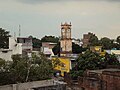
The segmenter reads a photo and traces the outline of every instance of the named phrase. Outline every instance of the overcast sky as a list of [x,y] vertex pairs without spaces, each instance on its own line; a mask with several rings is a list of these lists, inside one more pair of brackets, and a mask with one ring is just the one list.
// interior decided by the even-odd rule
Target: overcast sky
[[21,36],[27,36],[32,35],[36,37],[40,38],[46,35],[51,35],[60,36],[60,24],[66,22],[71,22],[72,24],[72,37],[78,38],[82,38],[82,35],[85,33],[92,32],[96,34],[99,38],[103,37],[116,38],[119,34],[120,36],[120,0],[0,0],[0,27],[5,29],[11,32],[12,36],[15,31],[17,36],[18,34],[19,27],[18,29],[19,23],[21,26]]

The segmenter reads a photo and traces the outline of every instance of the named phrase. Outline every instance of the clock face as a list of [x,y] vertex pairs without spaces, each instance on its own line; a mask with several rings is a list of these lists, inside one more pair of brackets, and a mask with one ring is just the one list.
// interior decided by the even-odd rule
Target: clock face
[[64,28],[62,31],[63,32],[65,32]]
[[68,29],[67,32],[70,32],[70,29]]

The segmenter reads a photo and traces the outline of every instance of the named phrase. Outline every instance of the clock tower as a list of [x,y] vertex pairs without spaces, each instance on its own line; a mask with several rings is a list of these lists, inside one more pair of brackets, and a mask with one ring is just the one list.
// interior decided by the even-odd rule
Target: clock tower
[[62,24],[61,25],[61,36],[60,45],[61,51],[60,52],[60,56],[68,56],[66,55],[72,53],[72,45],[71,32],[71,26],[72,26],[70,22],[70,24],[66,23]]

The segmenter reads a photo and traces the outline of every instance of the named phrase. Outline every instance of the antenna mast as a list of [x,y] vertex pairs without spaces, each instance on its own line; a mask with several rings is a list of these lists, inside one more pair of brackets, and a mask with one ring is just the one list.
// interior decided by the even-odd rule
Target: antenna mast
[[16,32],[14,32],[14,38],[16,38]]
[[19,38],[21,35],[21,26],[19,24]]

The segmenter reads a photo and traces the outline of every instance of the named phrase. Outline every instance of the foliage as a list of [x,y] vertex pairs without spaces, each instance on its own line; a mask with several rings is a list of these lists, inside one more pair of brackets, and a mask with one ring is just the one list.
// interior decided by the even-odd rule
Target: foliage
[[[86,48],[83,48],[78,45],[74,43],[72,43],[72,53],[77,54],[78,54],[86,50]],[[57,55],[61,54],[60,53],[60,42],[52,49],[54,54]]]
[[94,34],[90,34],[90,40],[89,38],[90,46],[96,46],[100,45],[100,43],[97,36]]
[[120,36],[118,36],[116,40],[119,44],[120,46]]
[[45,36],[41,38],[41,40],[35,37],[31,36],[28,37],[31,38],[32,38],[33,48],[41,48],[42,44],[42,42],[49,42],[58,43],[59,39],[58,37],[52,36]]
[[87,49],[83,48],[77,44],[73,43],[72,44],[72,52],[76,54],[77,54],[81,53]]
[[54,54],[55,55],[60,55],[60,42],[58,42],[55,46],[55,48],[54,46],[52,50]]
[[40,53],[39,56],[38,56],[34,54],[32,56],[33,58],[34,56],[33,61],[31,65],[29,79],[30,81],[37,80],[42,80],[50,78],[53,72],[53,69],[52,62],[48,59],[46,57],[43,53]]
[[120,64],[115,55],[106,54],[105,56],[101,56],[98,54],[90,51],[86,51],[84,54],[80,54],[77,60],[76,59],[76,63],[75,68],[74,66],[71,72],[70,72],[73,78],[76,77],[78,77],[76,75],[79,73],[77,72],[81,72],[78,76],[79,76],[82,75],[85,70],[89,69],[89,70],[104,69],[109,65],[120,65]]
[[53,73],[53,69],[52,62],[46,58],[44,54],[40,53],[39,55],[34,54],[33,53],[31,58],[29,58],[25,56],[24,57],[20,55],[13,55],[12,57],[13,61],[9,62],[3,61],[5,60],[0,59],[0,80],[1,78],[0,82],[0,85],[8,84],[17,83],[25,82],[29,81],[42,80],[46,79],[51,78],[51,77]]
[[32,37],[33,48],[40,48],[42,45],[41,40],[35,37]]
[[115,54],[106,54],[105,57],[105,61],[107,65],[120,65],[120,64]]
[[[104,49],[110,49],[108,50],[113,49],[120,49],[120,36],[118,36],[116,40],[108,38],[109,37],[104,37],[99,40],[97,36],[96,35],[92,33],[88,33],[90,37],[89,42],[88,48],[91,46],[100,46],[100,44],[103,48]],[[118,43],[113,42],[115,41]]]
[[78,76],[83,76],[84,70],[77,70],[79,71],[75,70],[71,70],[70,73],[71,78],[75,80],[77,80]]
[[5,31],[5,29],[0,28],[0,48],[6,48],[4,49],[8,48],[9,44],[8,46],[9,42],[9,38],[10,36],[8,31]]
[[59,42],[59,38],[54,36],[43,36],[45,37],[41,38],[41,42],[49,42],[58,43]]
[[1,69],[5,64],[5,59],[4,61],[1,57],[0,60],[0,71]]
[[117,43],[116,44],[117,49],[119,49],[120,51],[120,36],[118,36],[116,40]]
[[102,47],[103,45],[103,49],[111,49],[112,48],[112,44],[113,44],[111,39],[110,39],[106,37],[102,38],[101,38],[100,42],[101,42]]

